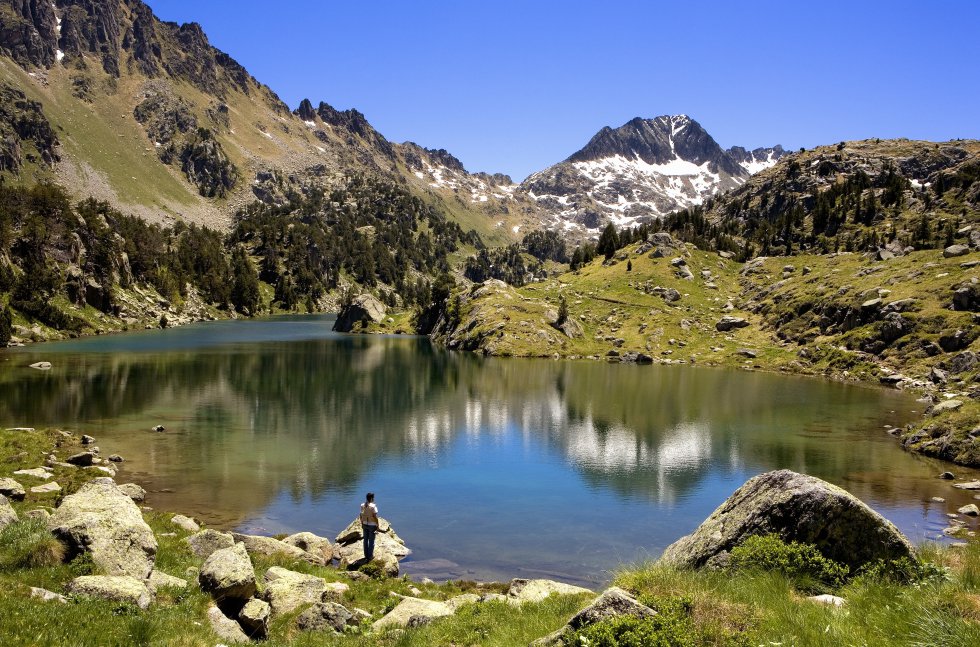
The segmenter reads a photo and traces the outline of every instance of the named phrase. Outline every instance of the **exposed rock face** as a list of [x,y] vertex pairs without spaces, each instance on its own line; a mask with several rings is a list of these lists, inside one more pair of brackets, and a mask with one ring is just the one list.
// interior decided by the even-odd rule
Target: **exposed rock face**
[[762,474],[751,479],[742,486],[690,535],[681,538],[665,550],[661,560],[670,564],[695,568],[723,564],[729,551],[751,536],[774,534],[785,540],[815,545],[825,556],[855,569],[877,559],[916,558],[912,545],[890,522],[844,490],[814,477],[800,474],[787,470],[780,470]]
[[548,636],[533,642],[531,647],[543,647],[564,644],[563,636],[596,623],[606,621],[619,616],[632,616],[640,619],[653,617],[657,615],[656,611],[639,602],[627,592],[617,587],[611,587],[605,591],[591,604],[571,618],[566,626]]
[[352,332],[356,326],[362,326],[370,322],[378,323],[382,321],[387,311],[386,307],[371,294],[361,294],[354,298],[350,304],[344,307],[338,315],[333,329],[342,332]]
[[16,512],[10,504],[6,496],[0,494],[0,529],[18,521],[18,517]]
[[142,580],[148,578],[153,569],[157,547],[156,539],[134,502],[120,490],[110,478],[98,478],[84,484],[76,493],[66,497],[48,521],[48,526],[52,533],[69,547],[69,555],[76,555],[86,551],[91,552],[94,563],[108,575],[127,575]]
[[22,66],[48,67],[55,62],[57,45],[57,19],[53,4],[47,0],[3,0],[0,4],[0,54],[9,56]]
[[24,93],[5,84],[0,84],[0,172],[4,171],[19,172],[25,160],[31,161],[51,167],[60,158],[57,151],[59,141],[52,127],[43,113],[41,104],[28,99]]
[[152,601],[152,595],[143,581],[129,576],[82,576],[73,580],[66,586],[66,590],[69,594],[128,603],[135,605],[142,609],[148,608]]
[[190,536],[185,539],[190,546],[192,551],[198,558],[207,559],[211,554],[220,549],[231,548],[235,543],[232,535],[211,529],[207,529]]
[[190,181],[197,186],[200,194],[205,197],[224,197],[237,183],[239,176],[239,170],[226,156],[221,145],[209,130],[199,129],[195,138],[185,144],[180,154],[181,169]]
[[254,570],[244,545],[236,543],[233,547],[216,550],[207,559],[201,568],[198,579],[202,590],[211,593],[213,597],[219,601],[228,598],[240,600],[246,600],[254,595],[256,591],[256,582]]

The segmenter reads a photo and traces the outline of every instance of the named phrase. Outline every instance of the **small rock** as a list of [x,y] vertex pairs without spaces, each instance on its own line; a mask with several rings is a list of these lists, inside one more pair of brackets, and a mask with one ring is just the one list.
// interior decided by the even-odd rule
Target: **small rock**
[[47,590],[42,588],[30,587],[30,597],[46,602],[55,601],[64,604],[68,602],[67,598],[64,596]]
[[28,476],[44,480],[52,478],[52,474],[43,468],[34,468],[32,469],[24,469],[13,472],[14,476]]
[[50,362],[42,361],[41,362],[37,362],[30,365],[29,367],[38,370],[49,370],[52,368],[52,364]]
[[26,495],[26,492],[23,486],[18,482],[10,478],[0,478],[0,494],[10,499],[19,501],[24,499]]
[[151,430],[155,432],[163,432],[167,429],[162,425],[157,425],[151,428]]
[[965,515],[975,517],[980,515],[980,508],[975,504],[971,503],[962,507],[958,509],[958,512]]
[[758,355],[756,351],[749,349],[739,349],[737,352],[738,355],[746,357],[752,359],[757,358]]
[[959,489],[970,490],[980,490],[980,480],[974,480],[974,481],[955,484],[952,486]]
[[840,597],[828,594],[823,594],[807,597],[808,600],[824,605],[836,607],[842,607],[846,604],[846,600]]
[[945,248],[942,255],[946,258],[950,258],[963,256],[969,253],[970,249],[968,245],[960,244],[955,244]]
[[942,497],[934,496],[935,497],[931,497],[931,501],[939,503],[943,503],[947,500]]
[[121,456],[117,454],[113,454],[108,457],[108,461],[117,463],[124,462],[124,458]]
[[61,486],[56,482],[51,482],[38,486],[33,487],[29,490],[33,493],[38,494],[46,494],[61,491]]
[[95,454],[87,451],[76,454],[66,459],[66,462],[72,465],[83,467],[92,466],[96,458]]
[[749,326],[750,324],[746,319],[734,316],[726,315],[721,318],[715,325],[716,329],[720,332],[726,332],[734,329],[743,328]]
[[89,435],[82,435],[81,440],[81,444],[86,445],[92,444],[97,441],[96,440],[95,438]]
[[45,522],[51,517],[51,513],[48,510],[41,508],[28,511],[24,513],[24,517],[30,519],[37,519]]
[[0,529],[18,521],[19,520],[16,512],[10,504],[8,500],[4,495],[0,494]]
[[150,586],[153,590],[164,588],[185,589],[188,584],[187,580],[176,577],[154,569],[151,574],[148,580]]
[[945,480],[953,480],[956,478],[954,474],[953,473],[948,471],[945,471],[939,475],[939,478]]
[[963,401],[952,399],[938,403],[931,408],[931,416],[937,416],[943,413],[956,410],[963,406]]
[[561,595],[575,595],[593,592],[585,588],[545,579],[513,579],[507,594],[508,598],[519,603],[530,602],[538,602],[542,601],[552,594]]
[[192,519],[183,515],[178,514],[171,518],[171,523],[189,532],[195,533],[200,531],[200,526]]

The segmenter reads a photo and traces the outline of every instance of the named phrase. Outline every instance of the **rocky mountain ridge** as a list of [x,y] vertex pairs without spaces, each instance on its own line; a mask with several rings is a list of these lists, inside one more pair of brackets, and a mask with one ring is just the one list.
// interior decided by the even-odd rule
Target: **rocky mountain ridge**
[[610,220],[619,226],[630,226],[654,220],[679,209],[701,204],[710,197],[743,185],[751,174],[770,166],[786,153],[781,146],[750,151],[738,146],[724,151],[698,122],[684,114],[646,119],[636,118],[616,129],[605,127],[596,134],[587,145],[560,163],[530,176],[521,185],[520,190],[536,201],[550,217],[550,225],[570,229],[596,230]]

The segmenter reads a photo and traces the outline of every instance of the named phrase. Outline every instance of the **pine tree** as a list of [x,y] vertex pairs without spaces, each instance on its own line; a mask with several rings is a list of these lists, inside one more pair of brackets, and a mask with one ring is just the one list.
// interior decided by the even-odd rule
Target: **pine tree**
[[239,245],[234,248],[231,262],[233,283],[230,298],[232,305],[240,312],[253,315],[258,312],[260,300],[258,277],[257,273],[248,256],[243,246]]
[[608,260],[613,257],[615,253],[619,248],[619,237],[613,223],[608,223],[600,236],[596,249],[597,253],[603,254],[606,260]]

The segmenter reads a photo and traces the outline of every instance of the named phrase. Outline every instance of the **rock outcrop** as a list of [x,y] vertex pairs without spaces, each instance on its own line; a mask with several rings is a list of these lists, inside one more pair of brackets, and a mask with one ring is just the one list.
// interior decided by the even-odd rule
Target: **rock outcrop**
[[126,575],[145,581],[153,570],[157,548],[157,541],[135,503],[109,478],[98,478],[84,484],[76,493],[66,497],[48,520],[48,527],[56,537],[65,543],[71,556],[84,552],[90,552],[96,565],[108,575]]
[[369,322],[380,323],[386,315],[386,307],[380,301],[370,294],[362,294],[353,298],[352,302],[341,309],[333,326],[333,330],[341,332],[350,332],[365,327]]
[[855,569],[878,559],[916,558],[912,544],[891,523],[845,490],[814,477],[785,470],[778,470],[756,476],[745,483],[691,534],[670,545],[663,553],[660,561],[678,566],[697,568],[724,564],[730,551],[751,536],[773,534],[788,542],[792,541],[814,545],[826,557]]

